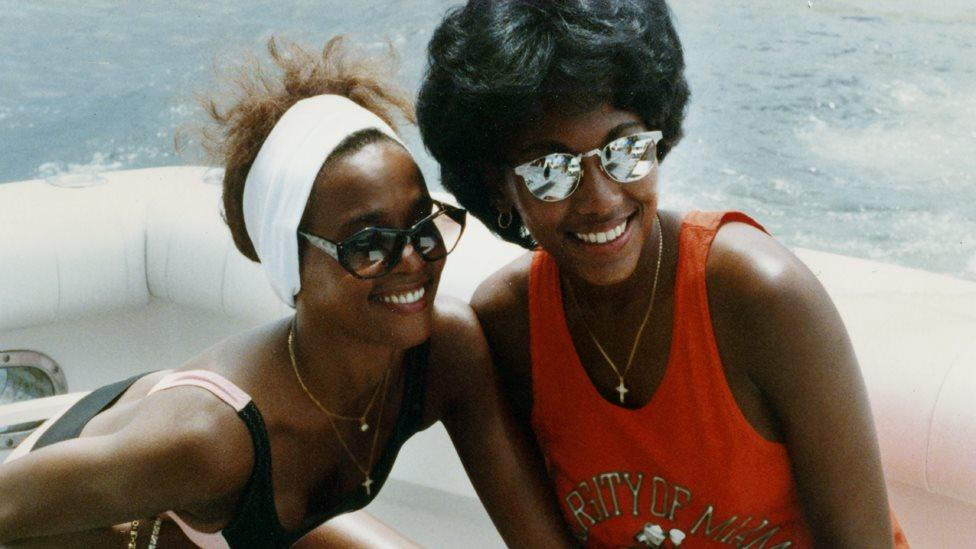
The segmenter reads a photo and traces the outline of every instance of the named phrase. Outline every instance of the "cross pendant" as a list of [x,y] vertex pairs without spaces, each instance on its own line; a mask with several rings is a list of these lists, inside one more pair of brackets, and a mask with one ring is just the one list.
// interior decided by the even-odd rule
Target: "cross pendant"
[[371,495],[371,485],[372,485],[374,481],[367,475],[365,480],[362,484],[366,491],[367,496]]
[[623,380],[621,380],[619,386],[615,390],[619,393],[619,397],[620,403],[624,403],[625,399],[625,394],[630,391],[625,387]]

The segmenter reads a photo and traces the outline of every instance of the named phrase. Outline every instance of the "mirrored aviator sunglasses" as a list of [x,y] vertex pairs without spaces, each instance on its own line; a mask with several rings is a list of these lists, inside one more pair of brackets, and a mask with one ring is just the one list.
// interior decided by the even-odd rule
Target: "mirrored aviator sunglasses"
[[648,131],[621,137],[610,142],[600,149],[596,149],[577,155],[566,153],[552,153],[515,167],[513,172],[522,178],[527,188],[533,196],[543,201],[554,202],[568,198],[578,187],[582,173],[582,158],[598,155],[601,168],[608,177],[619,183],[631,183],[641,179],[650,173],[656,162],[656,145],[662,138],[662,131]]
[[426,262],[433,262],[442,259],[454,250],[464,230],[466,222],[466,210],[434,200],[434,211],[408,229],[376,227],[365,228],[339,242],[334,242],[306,232],[298,231],[299,235],[337,261],[349,272],[358,278],[367,279],[382,277],[392,271],[401,260],[405,246],[409,243]]

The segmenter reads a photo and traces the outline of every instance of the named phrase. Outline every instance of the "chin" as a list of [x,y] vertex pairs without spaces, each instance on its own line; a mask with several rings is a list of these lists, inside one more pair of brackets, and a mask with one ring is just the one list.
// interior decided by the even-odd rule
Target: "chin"
[[578,246],[573,246],[563,257],[555,258],[564,272],[569,272],[593,286],[609,286],[623,282],[630,278],[635,272],[640,259],[640,250],[643,239],[635,239],[617,254],[603,255],[580,253]]
[[437,287],[431,283],[420,297],[415,296],[404,302],[392,302],[373,298],[369,300],[369,305],[361,324],[368,332],[367,338],[374,343],[401,349],[416,346],[430,338],[433,324],[433,296]]
[[433,323],[431,307],[428,306],[419,311],[415,311],[409,314],[405,314],[401,311],[381,310],[372,312],[379,313],[369,316],[365,327],[369,331],[365,338],[376,344],[388,346],[398,349],[406,349],[420,344],[430,338],[432,331]]
[[423,343],[431,337],[431,323],[429,321],[420,325],[413,325],[413,323],[403,323],[388,332],[386,341],[399,349],[404,349],[414,347]]

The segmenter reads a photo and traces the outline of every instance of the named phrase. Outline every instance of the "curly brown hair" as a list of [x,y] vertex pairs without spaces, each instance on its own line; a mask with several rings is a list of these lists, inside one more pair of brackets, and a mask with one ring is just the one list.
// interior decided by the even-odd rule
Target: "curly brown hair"
[[[266,47],[278,74],[270,74],[264,63],[253,57],[246,60],[222,80],[225,85],[200,102],[211,119],[211,124],[202,130],[202,146],[211,158],[225,167],[222,196],[224,216],[236,246],[242,254],[254,261],[260,261],[246,230],[243,213],[243,192],[247,175],[264,141],[283,114],[299,100],[323,94],[334,94],[346,97],[374,113],[396,130],[397,114],[410,123],[416,123],[412,102],[407,94],[390,80],[396,60],[391,48],[385,57],[367,57],[347,46],[342,35],[328,41],[319,54],[294,42],[270,39]],[[367,130],[350,136],[333,151],[323,165],[323,170],[339,158],[385,136],[380,132]]]

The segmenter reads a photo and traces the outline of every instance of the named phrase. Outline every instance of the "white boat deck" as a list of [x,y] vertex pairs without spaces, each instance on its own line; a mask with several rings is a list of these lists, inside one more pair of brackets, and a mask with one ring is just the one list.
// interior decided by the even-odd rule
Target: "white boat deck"
[[492,549],[505,547],[504,542],[495,529],[482,505],[475,499],[449,493],[411,482],[390,479],[377,498],[366,510],[409,538],[427,547],[440,548]]

